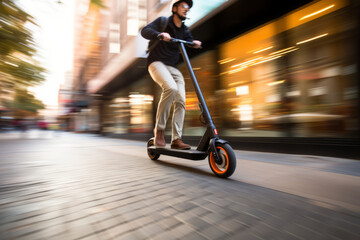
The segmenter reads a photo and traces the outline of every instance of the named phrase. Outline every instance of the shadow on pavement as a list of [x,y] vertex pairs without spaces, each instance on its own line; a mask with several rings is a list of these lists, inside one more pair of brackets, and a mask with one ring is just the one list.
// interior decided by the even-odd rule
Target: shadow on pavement
[[[173,168],[188,172],[189,173],[195,173],[195,174],[213,178],[220,179],[222,179],[213,174],[211,171],[207,171],[194,167],[187,166],[175,163],[166,162],[166,161],[157,160],[153,162],[155,163],[166,167]],[[223,180],[227,180],[236,181],[236,180],[229,178],[225,179],[224,177]]]

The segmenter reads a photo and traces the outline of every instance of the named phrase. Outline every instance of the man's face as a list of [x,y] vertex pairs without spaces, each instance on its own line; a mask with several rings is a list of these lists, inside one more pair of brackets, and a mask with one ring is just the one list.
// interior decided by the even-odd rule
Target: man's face
[[180,16],[185,17],[186,17],[188,12],[190,8],[188,4],[184,2],[180,2],[176,7],[175,5],[175,10]]

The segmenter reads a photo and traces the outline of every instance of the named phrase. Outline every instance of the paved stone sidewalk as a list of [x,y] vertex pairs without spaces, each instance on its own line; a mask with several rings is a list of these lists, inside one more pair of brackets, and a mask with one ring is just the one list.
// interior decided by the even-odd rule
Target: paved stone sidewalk
[[321,205],[308,199],[248,184],[231,179],[220,179],[207,171],[162,161],[152,161],[148,159],[142,143],[66,134],[60,137],[41,139],[0,139],[0,239],[195,239],[360,239],[360,213],[328,205]]

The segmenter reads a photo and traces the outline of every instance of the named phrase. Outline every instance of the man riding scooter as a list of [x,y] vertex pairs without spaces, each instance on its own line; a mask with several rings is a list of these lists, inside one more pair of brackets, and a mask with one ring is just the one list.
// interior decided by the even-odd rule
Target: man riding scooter
[[[171,38],[182,39],[194,43],[194,48],[201,48],[201,41],[194,40],[188,28],[184,24],[188,12],[193,4],[192,0],[179,0],[174,3],[172,7],[172,15],[166,19],[165,26],[161,17],[150,23],[141,30],[141,35],[145,38],[157,43],[152,47],[147,60],[148,70],[152,78],[162,89],[161,98],[158,105],[156,117],[156,122],[154,130],[155,139],[154,143],[156,147],[166,147],[165,136],[165,129],[167,121],[169,117],[171,107],[174,103],[174,110],[172,120],[172,135],[171,148],[184,150],[191,149],[190,145],[183,143],[181,139],[183,129],[183,125],[185,113],[185,82],[182,73],[175,67],[180,58],[180,54],[178,46],[174,43],[170,43]],[[156,40],[160,37],[163,41]]]

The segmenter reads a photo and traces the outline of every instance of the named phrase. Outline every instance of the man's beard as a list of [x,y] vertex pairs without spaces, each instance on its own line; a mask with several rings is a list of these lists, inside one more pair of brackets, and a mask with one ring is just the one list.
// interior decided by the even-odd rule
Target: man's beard
[[188,17],[182,16],[176,12],[175,14],[183,21],[185,21],[187,18]]

